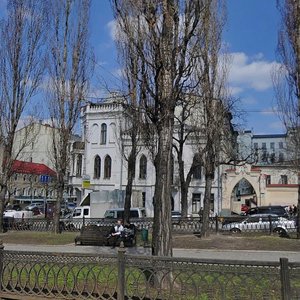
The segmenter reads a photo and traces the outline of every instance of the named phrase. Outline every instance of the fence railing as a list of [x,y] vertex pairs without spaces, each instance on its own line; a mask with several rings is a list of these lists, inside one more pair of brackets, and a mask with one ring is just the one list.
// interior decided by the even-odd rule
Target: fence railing
[[290,263],[285,257],[278,262],[260,262],[217,260],[204,260],[176,258],[151,257],[127,255],[124,248],[119,248],[117,255],[97,254],[80,254],[6,251],[2,248],[0,252],[0,297],[10,299],[110,299],[114,300],[127,299],[143,300],[174,299],[206,299],[225,300],[229,299],[250,300],[288,300],[300,299],[300,263]]
[[[242,217],[242,216],[222,218],[217,216],[209,219],[209,231],[214,232],[243,233],[260,232],[269,234],[278,233],[276,234],[286,235],[296,231],[296,225],[294,221],[276,217],[276,216],[264,216],[250,218]],[[53,220],[47,219],[13,219],[13,218],[5,223],[5,228],[8,230],[21,230],[44,231],[49,231],[53,230],[54,226]],[[78,219],[60,219],[60,227],[61,231],[79,231],[84,226],[88,225],[109,226],[113,226],[116,220],[102,218],[86,219]],[[202,222],[200,218],[177,218],[172,220],[172,228],[174,233],[201,233],[202,226]],[[131,222],[135,224],[138,230],[152,228],[153,224],[153,218],[144,218],[142,219],[131,219]]]

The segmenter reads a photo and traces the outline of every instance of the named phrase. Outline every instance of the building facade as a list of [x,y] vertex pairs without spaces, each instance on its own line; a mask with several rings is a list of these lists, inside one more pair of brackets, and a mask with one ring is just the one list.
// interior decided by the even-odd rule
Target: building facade
[[239,213],[245,209],[255,206],[276,205],[282,205],[286,206],[293,205],[297,205],[298,191],[298,171],[294,170],[289,158],[287,134],[254,135],[251,131],[240,132],[238,140],[239,150],[240,157],[244,157],[248,163],[225,169],[222,175],[223,197],[222,205],[224,213],[229,214],[232,212]]
[[[82,109],[82,125],[84,134],[83,138],[85,145],[83,169],[84,171],[83,176],[89,180],[89,186],[82,191],[86,195],[91,192],[99,192],[100,201],[110,202],[110,207],[122,207],[124,204],[124,198],[127,179],[127,162],[123,154],[124,148],[130,147],[130,142],[120,134],[120,129],[123,125],[123,110],[122,105],[111,101],[97,104],[93,103],[89,103]],[[152,161],[152,157],[147,148],[141,145],[140,150],[136,158],[136,166],[131,205],[134,207],[145,207],[148,216],[153,216],[153,201],[155,182],[155,169]],[[203,205],[205,181],[202,167],[198,170],[193,176],[188,193],[188,213],[197,215]],[[211,210],[215,213],[220,213],[222,207],[221,203],[222,191],[221,181],[222,167],[219,167],[216,171],[213,183],[211,197]],[[174,162],[173,167],[173,180],[171,202],[172,210],[181,210],[181,199],[179,173],[177,158],[174,151],[173,158]],[[187,173],[192,163],[194,155],[194,150],[191,142],[187,142],[184,147],[184,153],[185,171]]]

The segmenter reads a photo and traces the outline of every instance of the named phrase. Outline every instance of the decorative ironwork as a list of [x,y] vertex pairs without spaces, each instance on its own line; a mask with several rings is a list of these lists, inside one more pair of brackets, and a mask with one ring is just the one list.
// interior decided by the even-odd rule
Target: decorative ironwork
[[299,299],[300,291],[300,263],[289,263],[286,259],[282,259],[278,262],[261,262],[214,260],[181,259],[127,255],[124,248],[119,248],[118,255],[96,254],[83,255],[66,253],[55,253],[51,254],[38,252],[34,253],[0,250],[0,256],[1,286],[0,297],[15,295],[19,298],[26,297],[26,299],[48,298],[71,299],[136,299],[152,300],[163,299],[202,299],[229,300],[233,299],[246,300],[260,300]]

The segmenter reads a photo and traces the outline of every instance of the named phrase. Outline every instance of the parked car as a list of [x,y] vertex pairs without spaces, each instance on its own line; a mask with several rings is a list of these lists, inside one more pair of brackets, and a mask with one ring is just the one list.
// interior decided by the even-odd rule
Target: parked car
[[264,215],[276,215],[282,217],[288,217],[288,214],[284,206],[279,206],[259,206],[251,208],[241,214],[246,216],[251,215],[263,214]]
[[37,215],[42,214],[44,210],[44,207],[42,206],[38,206],[35,204],[31,204],[27,206],[23,209],[27,211],[32,211],[32,212],[34,216]]
[[172,224],[179,224],[180,222],[180,220],[182,216],[180,211],[173,211],[171,212]]
[[283,217],[278,216],[273,214],[273,215],[258,214],[256,215],[252,215],[245,219],[239,222],[235,222],[223,225],[222,229],[225,231],[228,231],[232,233],[253,232],[270,231],[270,225],[272,225],[272,232],[277,234],[281,236],[288,236],[289,233],[296,230],[296,225],[294,220],[289,220]]

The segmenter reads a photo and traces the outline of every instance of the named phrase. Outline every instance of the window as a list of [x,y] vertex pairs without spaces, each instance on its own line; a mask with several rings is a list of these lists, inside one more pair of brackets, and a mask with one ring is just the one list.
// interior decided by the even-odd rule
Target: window
[[99,179],[101,174],[101,159],[97,154],[94,160],[94,177],[95,179]]
[[262,143],[262,149],[266,149],[266,143]]
[[284,160],[284,155],[281,151],[279,154],[278,162],[283,162]]
[[201,205],[201,194],[199,193],[193,193],[192,196],[192,213],[198,213],[200,211]]
[[99,143],[103,144],[106,144],[107,134],[107,126],[104,122],[101,126],[101,142]]
[[202,169],[200,164],[197,164],[195,167],[193,174],[193,178],[196,179],[200,180],[202,175],[201,173],[201,169]]
[[287,175],[281,175],[280,182],[282,184],[288,184],[288,180]]
[[105,158],[104,165],[104,178],[109,179],[111,176],[111,167],[112,161],[111,163],[111,158],[108,154]]
[[[77,158],[76,174],[76,176],[81,176],[82,172],[82,156],[80,153]],[[100,178],[100,174],[99,172],[99,176]]]
[[147,173],[147,157],[146,159],[145,155],[142,155],[140,159],[140,163],[139,178],[142,179],[146,179]]
[[146,205],[146,192],[142,192],[142,207],[145,207]]
[[270,185],[271,183],[271,175],[266,175],[266,185]]
[[274,150],[275,148],[275,144],[276,143],[272,142],[270,144],[270,149]]
[[279,142],[279,149],[283,149],[283,142]]
[[214,211],[214,195],[212,192],[210,199],[210,210],[213,211]]
[[254,144],[254,149],[257,150],[258,148],[258,143],[256,141]]
[[92,144],[98,144],[99,142],[99,126],[97,124],[93,124],[91,130],[91,139],[90,139]]

